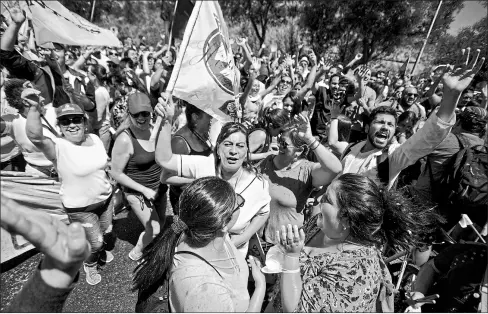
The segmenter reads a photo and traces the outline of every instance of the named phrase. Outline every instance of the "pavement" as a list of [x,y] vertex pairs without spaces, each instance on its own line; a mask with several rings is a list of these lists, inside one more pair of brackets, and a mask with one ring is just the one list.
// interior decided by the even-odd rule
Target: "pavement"
[[[116,238],[113,253],[115,258],[112,262],[103,266],[100,272],[103,280],[98,285],[92,286],[86,283],[84,270],[80,269],[80,278],[65,304],[63,312],[134,312],[138,293],[131,291],[133,271],[138,264],[127,256],[136,243],[139,235],[144,229],[142,225],[132,211],[125,210],[116,215],[113,222]],[[42,258],[42,254],[34,251],[23,255],[19,259],[8,265],[2,264],[1,274],[0,301],[0,311],[4,313],[15,296],[30,277]],[[171,206],[168,201],[167,211],[168,215],[172,214]]]

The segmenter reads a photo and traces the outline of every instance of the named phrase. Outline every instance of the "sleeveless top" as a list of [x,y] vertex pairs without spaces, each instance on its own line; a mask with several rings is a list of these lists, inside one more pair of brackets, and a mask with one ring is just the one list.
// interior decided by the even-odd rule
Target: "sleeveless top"
[[[156,163],[155,156],[155,152],[149,152],[144,149],[139,142],[129,127],[127,134],[130,136],[132,143],[134,152],[132,156],[130,156],[129,160],[123,172],[130,178],[136,182],[146,187],[156,191],[160,184],[160,179],[162,168]],[[126,189],[127,192],[133,193],[133,189]]]
[[254,153],[254,154],[265,153],[269,151],[269,149],[272,139],[270,134],[263,128],[257,128],[253,130],[252,130],[250,134],[251,134],[256,131],[260,130],[264,132],[265,132],[266,136],[264,144],[261,145]]
[[[187,140],[182,136],[180,135],[175,135],[172,137],[178,137],[184,140],[188,147],[189,147],[190,151],[188,155],[195,155],[208,156],[213,153],[212,152],[211,148],[208,148],[203,151],[198,151],[194,150]],[[177,200],[181,194],[183,190],[178,186],[170,185],[170,192],[171,196],[176,198]]]

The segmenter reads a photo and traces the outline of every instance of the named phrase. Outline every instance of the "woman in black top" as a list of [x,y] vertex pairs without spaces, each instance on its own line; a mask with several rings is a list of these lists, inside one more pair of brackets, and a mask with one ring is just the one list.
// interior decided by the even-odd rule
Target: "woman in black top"
[[[186,125],[180,129],[173,135],[171,144],[173,152],[184,155],[196,155],[209,156],[212,152],[211,144],[209,140],[209,133],[212,117],[203,111],[188,103],[186,103],[186,109],[185,113],[187,121]],[[179,177],[174,173],[164,171],[161,179],[163,183],[170,184],[169,195],[174,214],[178,214],[178,203],[179,197],[185,186],[193,181],[193,179]]]
[[132,209],[146,229],[142,232],[136,245],[129,255],[132,260],[139,260],[142,256],[142,250],[160,231],[160,223],[164,223],[165,215],[165,198],[166,186],[160,184],[161,168],[155,161],[154,143],[149,141],[152,128],[150,122],[152,109],[149,97],[143,93],[137,92],[128,97],[128,115],[125,121],[126,127],[119,128],[119,133],[116,139],[112,153],[112,167],[111,174],[115,180],[123,186],[125,196]]

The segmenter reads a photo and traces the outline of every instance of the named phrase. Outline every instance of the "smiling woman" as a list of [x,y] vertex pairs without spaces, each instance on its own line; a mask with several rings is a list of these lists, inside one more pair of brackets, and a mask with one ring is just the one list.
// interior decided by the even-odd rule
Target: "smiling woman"
[[270,197],[268,191],[269,187],[268,182],[259,176],[249,162],[249,147],[247,130],[241,123],[228,123],[223,126],[213,152],[210,156],[186,155],[173,154],[171,146],[171,123],[174,112],[174,105],[171,100],[168,104],[161,97],[155,111],[164,117],[166,121],[160,134],[156,148],[156,160],[166,171],[185,178],[195,179],[207,176],[217,176],[229,182],[234,189],[244,200],[243,206],[239,210],[239,215],[237,221],[229,231],[231,239],[244,257],[247,253],[249,240],[264,224],[268,218]]
[[108,157],[102,142],[99,137],[93,134],[86,134],[87,121],[85,113],[78,105],[69,103],[56,108],[57,121],[63,135],[59,138],[49,138],[44,136],[40,113],[38,109],[42,100],[35,97],[39,92],[32,89],[26,89],[22,94],[22,99],[30,105],[27,116],[26,131],[29,140],[56,166],[61,184],[60,192],[61,200],[71,222],[81,222],[85,228],[87,238],[91,246],[91,254],[85,262],[84,266],[87,284],[96,285],[101,281],[101,276],[98,271],[98,261],[109,262],[114,258],[110,252],[104,250],[104,236],[108,236],[112,229],[112,212],[113,206],[111,206],[112,188],[105,170],[108,166]]

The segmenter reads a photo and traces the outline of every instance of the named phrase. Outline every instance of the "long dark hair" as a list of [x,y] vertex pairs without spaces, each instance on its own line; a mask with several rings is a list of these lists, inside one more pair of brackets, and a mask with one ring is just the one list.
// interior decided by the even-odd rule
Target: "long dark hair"
[[188,128],[192,131],[194,131],[195,127],[195,123],[193,117],[192,119],[192,114],[197,114],[199,118],[205,113],[205,112],[200,109],[197,107],[189,103],[185,102],[186,106],[185,115],[187,120],[187,124]]
[[355,240],[367,245],[374,245],[378,247],[385,245],[390,248],[399,249],[407,249],[420,242],[422,236],[433,233],[444,219],[433,210],[427,208],[412,198],[406,196],[399,191],[387,190],[378,186],[375,182],[363,175],[349,174],[342,174],[335,182],[335,190],[337,203],[340,218],[345,219],[349,222],[350,230],[350,236]]
[[288,93],[287,93],[283,99],[283,103],[286,98],[290,98],[291,99],[293,103],[293,107],[292,111],[290,115],[292,118],[296,115],[300,113],[303,109],[303,108],[307,106],[307,102],[304,100],[300,100],[298,96],[298,91],[294,90],[293,90]]
[[[187,229],[183,231],[186,243],[191,247],[198,248],[205,246],[215,239],[222,230],[231,220],[236,201],[236,195],[231,185],[224,180],[216,177],[204,177],[194,181],[184,190],[179,199],[180,219],[186,224]],[[143,262],[135,268],[132,290],[146,291],[160,285],[168,275],[172,266],[175,250],[182,233],[176,233],[171,226],[172,220],[167,218],[163,231],[143,250]]]
[[259,126],[267,130],[273,126],[284,126],[290,124],[290,116],[288,111],[279,108],[273,109],[270,107],[266,107],[259,113],[261,113],[258,119]]
[[243,161],[242,167],[249,171],[257,174],[257,172],[250,162],[250,150],[248,129],[244,125],[240,123],[233,122],[229,122],[224,124],[218,137],[214,148],[215,166],[215,172],[218,177],[220,174],[220,164],[221,162],[218,156],[218,149],[220,144],[227,138],[231,135],[239,132],[244,134],[246,138],[246,144],[248,149],[247,152],[246,160]]

